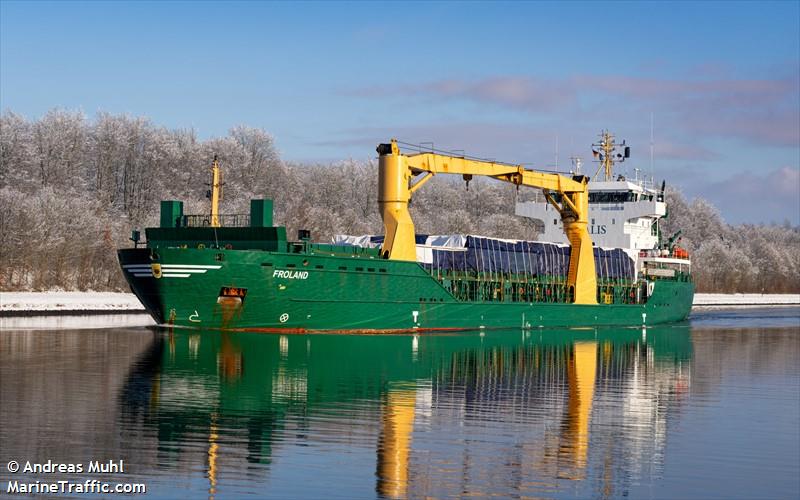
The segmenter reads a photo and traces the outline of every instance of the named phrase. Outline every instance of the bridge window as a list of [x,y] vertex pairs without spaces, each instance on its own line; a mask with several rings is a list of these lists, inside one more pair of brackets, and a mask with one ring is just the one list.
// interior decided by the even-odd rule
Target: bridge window
[[623,192],[595,192],[589,193],[589,203],[619,203],[636,201],[636,195],[631,191]]

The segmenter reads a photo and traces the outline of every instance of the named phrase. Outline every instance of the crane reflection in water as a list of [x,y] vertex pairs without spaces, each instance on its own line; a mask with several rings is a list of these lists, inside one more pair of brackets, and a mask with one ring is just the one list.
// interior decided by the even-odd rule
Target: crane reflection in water
[[135,365],[120,396],[121,416],[129,435],[154,436],[158,466],[180,470],[204,467],[209,497],[226,491],[226,481],[244,474],[264,482],[263,494],[288,494],[286,474],[295,474],[298,489],[308,477],[370,479],[373,493],[387,498],[502,494],[549,494],[570,490],[570,484],[589,482],[596,495],[623,495],[627,484],[661,467],[670,414],[678,411],[690,382],[688,366],[692,353],[688,326],[639,329],[490,331],[428,336],[267,335],[234,333],[175,331],[159,336]]

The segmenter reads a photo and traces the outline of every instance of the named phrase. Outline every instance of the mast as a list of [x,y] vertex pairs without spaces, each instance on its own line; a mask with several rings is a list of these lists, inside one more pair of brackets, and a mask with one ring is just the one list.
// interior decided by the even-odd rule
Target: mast
[[[596,178],[602,169],[604,172],[604,181],[613,181],[613,169],[615,162],[615,152],[617,144],[613,135],[607,130],[603,130],[600,135],[600,142],[592,145],[593,156],[599,159],[600,164],[594,176]],[[627,145],[624,139],[620,145],[623,148],[622,153],[616,153],[616,162],[624,162],[630,155],[630,149]]]
[[220,227],[219,218],[219,203],[221,196],[221,173],[217,156],[215,155],[212,166],[211,199],[211,212],[210,223],[211,227]]

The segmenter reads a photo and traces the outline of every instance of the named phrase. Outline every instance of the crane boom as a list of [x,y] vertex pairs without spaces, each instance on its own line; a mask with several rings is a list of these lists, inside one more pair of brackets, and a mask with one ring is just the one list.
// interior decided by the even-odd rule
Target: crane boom
[[467,179],[474,175],[484,176],[518,185],[533,187],[542,189],[547,199],[560,213],[564,228],[571,245],[570,264],[566,283],[574,292],[574,302],[581,304],[596,304],[596,281],[592,241],[587,229],[588,200],[587,177],[583,176],[570,177],[526,169],[520,165],[512,165],[428,152],[409,155],[401,153],[396,140],[392,139],[391,144],[381,144],[376,148],[379,155],[379,188],[378,199],[385,230],[384,242],[381,248],[381,255],[387,259],[416,261],[415,230],[408,208],[411,195],[436,174],[460,174]]

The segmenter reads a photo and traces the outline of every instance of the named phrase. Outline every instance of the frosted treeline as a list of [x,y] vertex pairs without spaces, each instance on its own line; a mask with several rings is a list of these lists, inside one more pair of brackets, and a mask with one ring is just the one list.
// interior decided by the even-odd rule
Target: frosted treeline
[[[158,225],[160,199],[183,199],[186,214],[208,212],[206,193],[211,161],[216,154],[224,170],[223,213],[248,213],[250,198],[273,198],[276,224],[285,225],[291,239],[299,229],[310,229],[315,241],[329,241],[333,234],[380,234],[382,226],[377,206],[377,163],[375,159],[342,161],[323,165],[281,161],[271,135],[264,130],[243,126],[234,127],[225,137],[199,140],[193,130],[161,128],[145,118],[99,113],[92,121],[79,112],[52,110],[40,119],[32,121],[8,111],[0,116],[0,290],[128,290],[116,260],[115,248],[129,245],[130,229]],[[725,224],[714,207],[700,198],[689,203],[678,192],[669,192],[670,213],[667,230],[683,229],[683,244],[692,252],[698,287],[701,291],[738,292],[800,292],[800,232],[799,228]],[[468,233],[507,238],[534,239],[538,231],[533,221],[513,215],[515,201],[535,197],[536,191],[485,180],[471,181],[468,191],[458,178],[438,176],[417,193],[410,208],[419,234]],[[364,158],[371,156],[374,145],[365,145]]]
[[668,236],[682,230],[680,245],[689,250],[693,265],[694,277],[700,292],[747,293],[800,293],[800,227],[792,227],[787,221],[782,225],[730,225],[725,223],[716,207],[700,197],[688,202],[680,192],[667,189],[668,218],[662,222],[663,234]]

